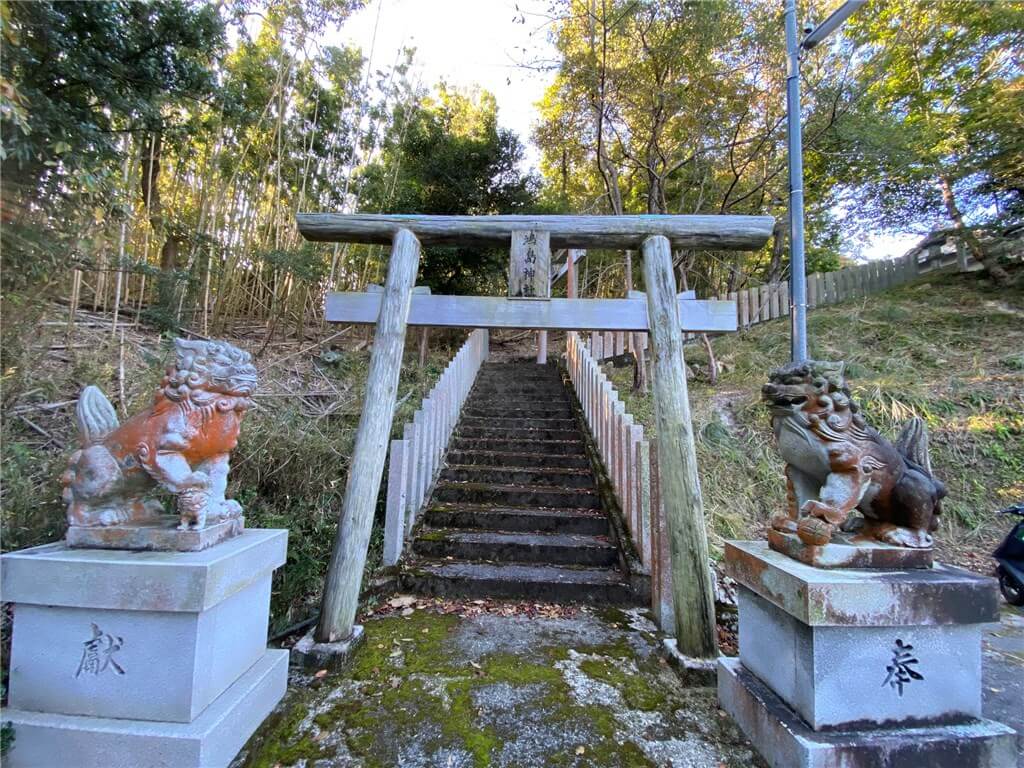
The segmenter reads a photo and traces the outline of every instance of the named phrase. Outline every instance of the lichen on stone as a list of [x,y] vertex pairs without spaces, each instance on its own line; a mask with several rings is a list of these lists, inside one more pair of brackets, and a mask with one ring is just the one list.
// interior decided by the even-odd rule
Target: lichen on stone
[[422,608],[405,617],[397,613],[364,621],[366,639],[347,670],[330,676],[295,678],[283,707],[256,734],[236,768],[376,766],[494,768],[518,766],[627,766],[637,768],[670,764],[684,766],[760,766],[731,721],[719,719],[713,689],[685,691],[657,653],[659,639],[640,611],[580,609],[560,618],[502,614],[501,609],[463,617]]

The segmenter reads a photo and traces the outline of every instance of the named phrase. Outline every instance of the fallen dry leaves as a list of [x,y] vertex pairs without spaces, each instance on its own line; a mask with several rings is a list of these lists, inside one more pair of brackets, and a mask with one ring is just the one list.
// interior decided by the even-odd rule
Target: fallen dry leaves
[[362,619],[379,618],[393,616],[410,616],[417,610],[425,610],[445,615],[453,615],[461,617],[470,617],[483,615],[520,616],[555,619],[576,616],[588,610],[585,606],[565,605],[524,601],[510,601],[491,599],[462,599],[423,597],[403,594],[392,597],[376,605],[368,607],[362,614]]

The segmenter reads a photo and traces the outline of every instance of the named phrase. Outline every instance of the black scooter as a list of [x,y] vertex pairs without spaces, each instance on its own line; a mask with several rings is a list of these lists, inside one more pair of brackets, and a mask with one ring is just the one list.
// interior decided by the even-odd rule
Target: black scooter
[[1024,606],[1024,503],[1017,503],[1001,511],[1000,514],[1016,515],[1021,518],[993,554],[998,563],[996,570],[1002,594],[1008,603],[1015,606]]

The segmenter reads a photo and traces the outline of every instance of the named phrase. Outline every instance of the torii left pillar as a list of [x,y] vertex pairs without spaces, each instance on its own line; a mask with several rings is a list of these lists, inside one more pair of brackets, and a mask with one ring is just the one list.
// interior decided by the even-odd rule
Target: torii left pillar
[[371,357],[364,406],[357,432],[339,524],[326,581],[321,613],[315,636],[316,644],[339,644],[339,654],[345,657],[361,636],[361,628],[355,625],[360,586],[365,566],[375,507],[384,469],[404,348],[411,297],[420,259],[420,243],[410,231],[402,229],[395,233]]

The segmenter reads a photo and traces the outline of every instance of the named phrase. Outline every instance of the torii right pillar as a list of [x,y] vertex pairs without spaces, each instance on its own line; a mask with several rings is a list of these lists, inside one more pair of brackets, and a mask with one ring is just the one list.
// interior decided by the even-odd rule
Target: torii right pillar
[[648,305],[648,320],[653,351],[654,387],[661,495],[668,530],[676,638],[665,642],[672,656],[696,682],[709,683],[714,678],[715,660],[718,654],[715,614],[706,532],[689,401],[675,277],[672,262],[670,241],[662,236],[651,236],[643,242],[643,269]]

